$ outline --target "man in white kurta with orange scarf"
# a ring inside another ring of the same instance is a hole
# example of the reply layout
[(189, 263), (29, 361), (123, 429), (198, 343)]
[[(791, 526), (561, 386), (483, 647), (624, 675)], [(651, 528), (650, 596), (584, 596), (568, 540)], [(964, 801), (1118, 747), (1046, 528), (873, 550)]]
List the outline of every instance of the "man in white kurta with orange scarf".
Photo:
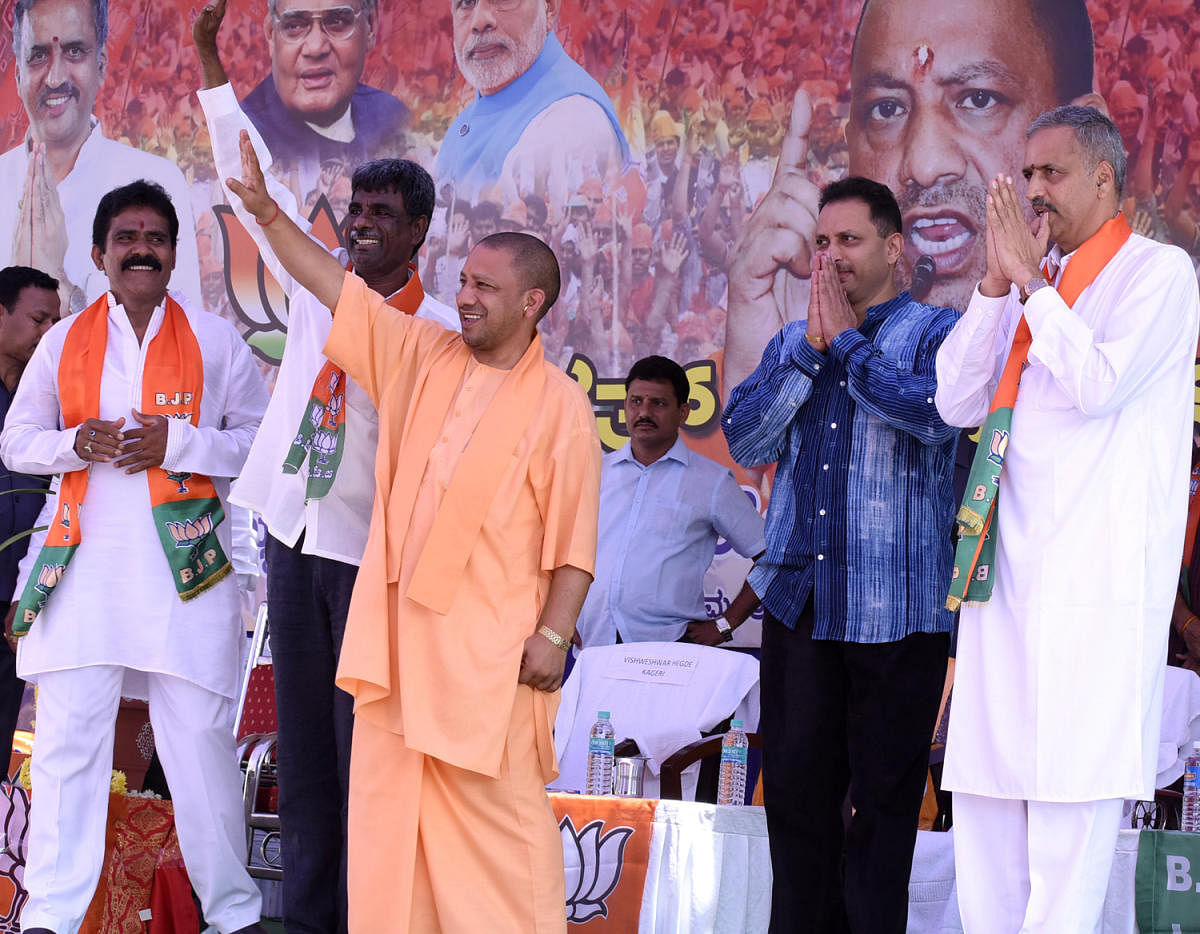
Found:
[(12, 628), (20, 636), (17, 673), (38, 685), (29, 843), (24, 882), (30, 897), (20, 917), (23, 931), (75, 934), (96, 888), (102, 864), (115, 722), (120, 696), (147, 698), (159, 755), (172, 793), (180, 847), (207, 921), (223, 933), (259, 931), (260, 895), (245, 869), (245, 835), (232, 723), (239, 669), (240, 613), (230, 562), (231, 538), (223, 507), (229, 479), (241, 469), (266, 403), (266, 391), (247, 346), (229, 323), (167, 292), (179, 225), (169, 198), (159, 186), (141, 180), (108, 193), (100, 201), (93, 233), (93, 260), (108, 276), (112, 291), (47, 332), (26, 370), (0, 440), (5, 462), (24, 472), (64, 476), (42, 549), (31, 549), (21, 569), (26, 578)]
[(1193, 363), (1200, 307), (1192, 265), (1183, 251), (1133, 235), (1118, 211), (1127, 160), (1112, 122), (1093, 109), (1066, 106), (1041, 115), (1028, 130), (1024, 167), (1035, 223), (1027, 225), (1011, 178), (997, 177), (988, 191), (988, 269), (961, 320), (939, 350), (937, 408), (949, 425), (985, 427), (960, 520), (960, 543), (951, 603), (962, 601), (955, 684), (943, 785), (954, 792), (956, 870), (961, 914), (967, 934), (1091, 934), (1100, 917), (1124, 799), (1153, 797), (1166, 643), (1184, 536), (1193, 416)]
[(336, 311), (325, 353), (363, 387), (380, 412), (375, 495), (368, 543), (355, 584), (337, 682), (356, 699), (349, 796), (348, 867), (349, 928), (352, 934), (483, 930), (521, 934), (563, 934), (566, 920), (561, 838), (543, 786), (557, 774), (551, 731), (567, 650), (595, 563), (601, 449), (590, 404), (580, 386), (545, 359), (536, 324), (557, 299), (561, 279), (557, 260), (545, 243), (527, 234), (498, 233), (475, 244), (463, 268), (457, 300), (462, 334), (398, 313), (279, 213), (269, 196), (247, 134), (242, 133), (243, 179), (225, 182), (261, 224), (280, 263), (322, 303)]

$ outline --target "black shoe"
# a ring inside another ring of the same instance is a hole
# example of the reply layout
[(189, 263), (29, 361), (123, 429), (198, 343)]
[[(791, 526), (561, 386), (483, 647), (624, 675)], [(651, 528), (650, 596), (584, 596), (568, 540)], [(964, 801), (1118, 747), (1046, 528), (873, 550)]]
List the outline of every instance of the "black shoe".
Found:
[(55, 933), (45, 928), (29, 928), (22, 930), (22, 934), (53, 934)]
[[(231, 932), (231, 934), (269, 934), (261, 923), (256, 923)], [(39, 934), (39, 932), (25, 932), (25, 934)], [(52, 934), (52, 932), (45, 932), (45, 934)]]

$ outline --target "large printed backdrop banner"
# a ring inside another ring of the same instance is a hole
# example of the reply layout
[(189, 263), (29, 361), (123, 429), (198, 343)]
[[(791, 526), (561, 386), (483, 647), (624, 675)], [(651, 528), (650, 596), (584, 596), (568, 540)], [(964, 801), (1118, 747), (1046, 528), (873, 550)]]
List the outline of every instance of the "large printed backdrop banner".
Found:
[[(904, 277), (923, 254), (935, 263), (927, 300), (962, 308), (982, 270), (985, 182), (999, 170), (1019, 176), (1025, 126), (1041, 111), (1070, 100), (1107, 104), (1131, 153), (1125, 208), (1136, 228), (1200, 254), (1196, 173), (1200, 166), (1200, 10), (1181, 0), (1060, 0), (1028, 6), (1024, 0), (873, 0), (864, 14), (862, 0), (505, 0), (377, 0), (279, 0), (271, 18), (265, 0), (231, 0), (219, 43), (235, 90), (275, 157), (277, 171), (332, 244), (350, 197), (350, 173), (361, 160), (399, 154), (424, 164), (437, 180), (438, 208), (420, 257), (423, 281), (438, 298), (453, 303), (461, 263), (472, 243), (498, 229), (536, 232), (554, 247), (564, 270), (563, 296), (541, 327), (548, 354), (588, 389), (607, 448), (625, 444), (622, 380), (632, 360), (660, 352), (687, 364), (694, 395), (686, 436), (703, 453), (728, 460), (716, 419), (729, 389), (750, 372), (771, 332), (807, 311), (806, 259), (799, 257), (776, 281), (783, 317), (728, 313), (732, 245), (773, 178), (797, 89), (809, 96), (802, 160), (795, 175), (818, 186), (849, 171), (874, 177), (894, 189), (905, 217)], [(196, 0), (33, 0), (51, 20), (23, 49), (20, 70), (10, 41), (15, 0), (0, 0), (0, 266), (12, 257), (57, 255), (80, 301), (98, 289), (89, 256), (91, 214), (102, 191), (138, 175), (156, 177), (177, 197), (184, 221), (174, 285), (196, 293), (210, 309), (236, 321), (266, 367), (281, 354), (288, 310), (223, 204), (195, 91), (202, 75), (189, 36)], [(50, 143), (86, 128), (89, 113), (99, 120), (58, 188), (61, 216), (46, 208), (23, 143), (29, 130)], [(724, 546), (706, 586), (711, 614), (721, 613), (747, 567)], [(70, 14), (94, 4), (108, 12), (102, 68), (93, 36), (71, 45)], [(748, 495), (765, 508), (770, 473), (738, 471)], [(795, 210), (815, 212), (816, 187), (802, 186)], [(288, 12), (339, 7), (316, 23)], [(42, 63), (61, 40), (64, 66)]]

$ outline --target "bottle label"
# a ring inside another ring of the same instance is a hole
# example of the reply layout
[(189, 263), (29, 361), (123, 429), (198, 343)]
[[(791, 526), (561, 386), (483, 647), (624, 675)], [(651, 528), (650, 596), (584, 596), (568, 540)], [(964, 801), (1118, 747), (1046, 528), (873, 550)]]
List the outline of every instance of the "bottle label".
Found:
[(722, 747), (721, 758), (721, 762), (731, 762), (744, 765), (747, 761), (747, 755), (748, 749), (744, 746), (735, 746), (730, 745)]
[(1185, 765), (1184, 776), (1184, 788), (1195, 788), (1200, 787), (1200, 762), (1194, 762), (1189, 760)]
[(602, 754), (612, 756), (614, 751), (614, 739), (609, 737), (594, 736), (589, 738), (589, 754), (593, 755)]

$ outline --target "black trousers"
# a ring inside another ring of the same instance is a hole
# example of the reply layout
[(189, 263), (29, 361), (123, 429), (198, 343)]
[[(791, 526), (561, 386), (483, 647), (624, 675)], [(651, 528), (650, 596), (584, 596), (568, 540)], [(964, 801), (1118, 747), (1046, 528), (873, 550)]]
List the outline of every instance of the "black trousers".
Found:
[(347, 930), (346, 855), (346, 811), (353, 719), (353, 698), (333, 685), (357, 566), (301, 553), (303, 538), (291, 549), (269, 534), (266, 543), (270, 637), (278, 720), (277, 762), (283, 870), (283, 919), (288, 934), (344, 934)]
[[(792, 631), (768, 613), (763, 621), (760, 732), (763, 743), (764, 794), (774, 881), (770, 929), (773, 934), (808, 932), (815, 934), (905, 934), (909, 879), (933, 731), (944, 682), (949, 635), (914, 634), (895, 642), (868, 644), (812, 639), (811, 602)], [(853, 814), (846, 829), (842, 813), (848, 790)]]
[[(0, 743), (7, 743), (1, 747), (6, 753), (0, 768), (7, 777), (11, 754), (13, 737), (16, 727), (24, 694), (25, 684), (16, 674), (15, 655), (11, 648), (6, 644), (0, 647)], [(0, 602), (0, 606), (7, 610), (9, 605)]]

